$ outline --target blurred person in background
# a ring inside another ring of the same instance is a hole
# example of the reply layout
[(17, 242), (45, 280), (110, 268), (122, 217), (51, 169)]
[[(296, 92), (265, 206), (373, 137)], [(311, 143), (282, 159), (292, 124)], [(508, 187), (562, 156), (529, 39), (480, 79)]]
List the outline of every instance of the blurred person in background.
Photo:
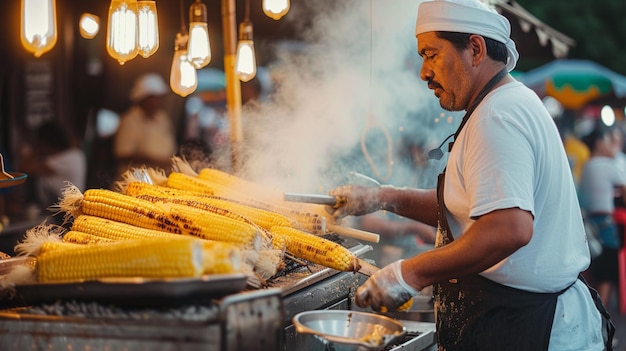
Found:
[(435, 248), (407, 259), (397, 260), (374, 273), (355, 293), (355, 304), (378, 311), (397, 309), (427, 286), (433, 285), (438, 350), (547, 350), (570, 351), (611, 349), (614, 327), (596, 292), (586, 284), (579, 274), (589, 266), (590, 256), (575, 185), (559, 133), (551, 116), (537, 95), (509, 74), (514, 68), (519, 55), (511, 38), (511, 26), (506, 18), (479, 0), (432, 0), (419, 3), (415, 31), (418, 53), (423, 59), (420, 75), (445, 110), (466, 112), (450, 146), (446, 169), (440, 174), (437, 189), (384, 186), (373, 188), (348, 185), (332, 189), (329, 194), (345, 200), (345, 204), (337, 209), (328, 208), (338, 218), (384, 210), (438, 227)]
[(614, 219), (615, 198), (626, 193), (626, 175), (620, 172), (615, 157), (618, 150), (616, 146), (614, 130), (599, 123), (597, 127), (589, 134), (583, 137), (583, 141), (591, 151), (589, 160), (584, 164), (580, 186), (580, 196), (581, 206), (586, 213), (586, 218), (596, 227), (603, 248), (601, 254), (591, 262), (590, 271), (593, 283), (596, 287), (604, 304), (609, 305), (613, 293), (618, 285), (618, 252), (622, 245), (622, 240)]
[(34, 144), (26, 143), (22, 145), (18, 169), (34, 179), (34, 200), (40, 209), (44, 209), (58, 202), (62, 190), (68, 181), (82, 191), (86, 190), (87, 164), (86, 156), (75, 138), (70, 134), (69, 130), (56, 120), (51, 120), (40, 125), (37, 129), (34, 136)]
[(144, 166), (169, 170), (171, 157), (177, 152), (176, 131), (172, 119), (166, 111), (164, 102), (169, 90), (162, 77), (155, 73), (149, 73), (139, 77), (135, 82), (130, 92), (131, 107), (120, 116), (120, 124), (114, 136), (113, 151), (117, 166), (117, 174), (116, 179), (125, 171), (130, 168)]

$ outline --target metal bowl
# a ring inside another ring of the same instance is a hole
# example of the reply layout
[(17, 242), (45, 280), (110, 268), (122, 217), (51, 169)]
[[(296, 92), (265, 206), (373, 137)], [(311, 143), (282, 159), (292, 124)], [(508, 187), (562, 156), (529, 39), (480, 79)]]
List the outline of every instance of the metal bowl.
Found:
[(298, 313), (292, 319), (297, 333), (313, 335), (329, 346), (330, 349), (337, 351), (362, 351), (381, 350), (393, 340), (406, 334), (406, 329), (403, 324), (398, 321), (388, 317), (371, 313), (346, 310), (316, 310)]

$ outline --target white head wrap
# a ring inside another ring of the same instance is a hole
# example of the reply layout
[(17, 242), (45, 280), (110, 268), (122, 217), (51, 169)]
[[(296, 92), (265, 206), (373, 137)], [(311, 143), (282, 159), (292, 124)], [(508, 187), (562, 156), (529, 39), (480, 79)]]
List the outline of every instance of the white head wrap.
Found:
[(508, 71), (513, 70), (519, 57), (514, 41), (510, 38), (511, 30), (510, 23), (506, 18), (487, 6), (479, 0), (434, 0), (421, 2), (418, 8), (415, 35), (427, 32), (438, 31), (457, 32), (461, 33), (478, 34), (505, 44), (507, 48), (508, 54), (507, 66)]
[(158, 96), (164, 95), (168, 93), (168, 88), (163, 79), (159, 74), (153, 73), (148, 73), (138, 78), (135, 82), (130, 92), (130, 98), (133, 102), (137, 102), (151, 95)]

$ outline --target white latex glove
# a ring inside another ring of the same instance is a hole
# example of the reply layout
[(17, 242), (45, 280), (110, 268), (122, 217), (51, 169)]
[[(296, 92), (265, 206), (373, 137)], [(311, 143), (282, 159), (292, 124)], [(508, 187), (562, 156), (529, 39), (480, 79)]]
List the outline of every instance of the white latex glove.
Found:
[(356, 304), (361, 307), (365, 307), (370, 306), (373, 310), (381, 312), (394, 311), (420, 292), (406, 283), (402, 276), (401, 267), (403, 260), (401, 259), (390, 264), (384, 267), (375, 273), (362, 285), (356, 290), (355, 299)]
[(351, 215), (359, 216), (373, 212), (381, 209), (381, 204), (379, 203), (378, 196), (379, 187), (374, 188), (355, 185), (345, 185), (330, 190), (328, 194), (335, 197), (338, 199), (338, 203), (335, 207), (327, 206), (327, 211), (335, 217), (339, 219)]

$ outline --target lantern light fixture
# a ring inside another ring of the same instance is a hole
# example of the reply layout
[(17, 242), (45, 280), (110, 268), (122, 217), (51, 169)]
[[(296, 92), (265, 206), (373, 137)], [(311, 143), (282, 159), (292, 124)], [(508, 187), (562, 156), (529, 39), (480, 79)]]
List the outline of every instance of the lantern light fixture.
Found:
[(266, 15), (271, 18), (275, 20), (279, 20), (286, 14), (287, 14), (290, 8), (290, 0), (263, 0), (262, 5), (263, 10)]
[(253, 26), (249, 19), (249, 0), (246, 0), (245, 6), (245, 20), (240, 24), (239, 31), (239, 38), (236, 56), (237, 60), (235, 69), (241, 81), (247, 82), (254, 78), (256, 74), (256, 62), (253, 38)]
[(56, 0), (21, 0), (21, 43), (26, 50), (34, 54), (35, 57), (39, 57), (53, 48), (57, 41), (56, 3)]
[(137, 0), (111, 0), (108, 17), (107, 42), (107, 51), (111, 57), (116, 58), (121, 66), (127, 61), (133, 59), (138, 53), (138, 9)]
[(141, 56), (145, 58), (149, 57), (157, 51), (159, 47), (159, 42), (158, 21), (156, 4), (154, 0), (140, 0), (137, 2), (138, 8), (138, 49)]
[(188, 54), (188, 59), (196, 69), (202, 68), (209, 64), (211, 57), (211, 51), (207, 20), (207, 8), (200, 0), (196, 0), (190, 7), (189, 18), (189, 33)]

